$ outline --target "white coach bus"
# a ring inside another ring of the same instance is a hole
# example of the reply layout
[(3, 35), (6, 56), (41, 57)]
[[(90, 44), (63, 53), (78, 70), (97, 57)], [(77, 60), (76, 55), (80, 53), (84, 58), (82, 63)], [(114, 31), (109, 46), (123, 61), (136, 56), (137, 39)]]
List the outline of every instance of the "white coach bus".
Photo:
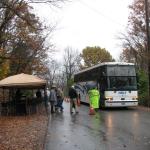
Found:
[(79, 72), (74, 75), (75, 87), (78, 92), (80, 95), (81, 102), (88, 103), (89, 103), (88, 96), (88, 90), (93, 86), (97, 86), (97, 87), (100, 91), (100, 107), (120, 107), (137, 106), (138, 104), (137, 80), (136, 76), (135, 67), (133, 63), (115, 62), (105, 62), (107, 63), (102, 63), (86, 69)]

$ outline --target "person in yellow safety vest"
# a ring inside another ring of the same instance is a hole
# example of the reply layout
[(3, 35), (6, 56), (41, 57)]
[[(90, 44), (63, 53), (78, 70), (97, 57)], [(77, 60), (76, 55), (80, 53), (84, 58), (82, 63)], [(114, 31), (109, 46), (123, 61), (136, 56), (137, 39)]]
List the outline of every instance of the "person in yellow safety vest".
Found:
[(99, 107), (100, 93), (96, 88), (96, 87), (88, 91), (88, 92), (89, 97), (90, 107), (94, 108), (95, 111), (97, 111)]

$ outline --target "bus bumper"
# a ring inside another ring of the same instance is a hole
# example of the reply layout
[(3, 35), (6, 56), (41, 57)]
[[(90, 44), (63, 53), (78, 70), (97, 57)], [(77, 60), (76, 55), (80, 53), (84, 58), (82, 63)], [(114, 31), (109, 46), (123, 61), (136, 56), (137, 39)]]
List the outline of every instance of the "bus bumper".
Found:
[(132, 106), (130, 107), (134, 106), (138, 106), (138, 101), (114, 101), (106, 100), (105, 103), (105, 107), (129, 107)]

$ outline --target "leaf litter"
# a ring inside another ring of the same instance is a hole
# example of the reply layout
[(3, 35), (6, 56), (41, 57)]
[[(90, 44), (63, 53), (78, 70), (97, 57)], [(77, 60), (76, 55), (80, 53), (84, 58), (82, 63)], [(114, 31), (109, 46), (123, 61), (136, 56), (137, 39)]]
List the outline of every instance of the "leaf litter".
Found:
[(25, 116), (1, 116), (0, 119), (0, 149), (3, 150), (7, 150), (5, 149), (12, 150), (42, 150), (44, 145), (46, 132), (47, 132), (47, 128), (48, 116), (45, 114), (33, 114), (35, 115)]

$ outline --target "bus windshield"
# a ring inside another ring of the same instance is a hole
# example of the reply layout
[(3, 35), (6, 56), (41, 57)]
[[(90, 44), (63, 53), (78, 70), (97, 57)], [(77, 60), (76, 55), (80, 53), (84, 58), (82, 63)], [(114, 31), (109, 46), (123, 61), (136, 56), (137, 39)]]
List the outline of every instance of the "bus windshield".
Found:
[(108, 84), (109, 82), (108, 86), (109, 90), (137, 90), (137, 86), (136, 77), (128, 77), (130, 76), (126, 77), (120, 76), (122, 77), (115, 76), (111, 76), (113, 77), (108, 77)]
[(122, 66), (116, 65), (118, 66), (107, 66), (107, 76), (136, 76), (136, 74), (134, 66)]

